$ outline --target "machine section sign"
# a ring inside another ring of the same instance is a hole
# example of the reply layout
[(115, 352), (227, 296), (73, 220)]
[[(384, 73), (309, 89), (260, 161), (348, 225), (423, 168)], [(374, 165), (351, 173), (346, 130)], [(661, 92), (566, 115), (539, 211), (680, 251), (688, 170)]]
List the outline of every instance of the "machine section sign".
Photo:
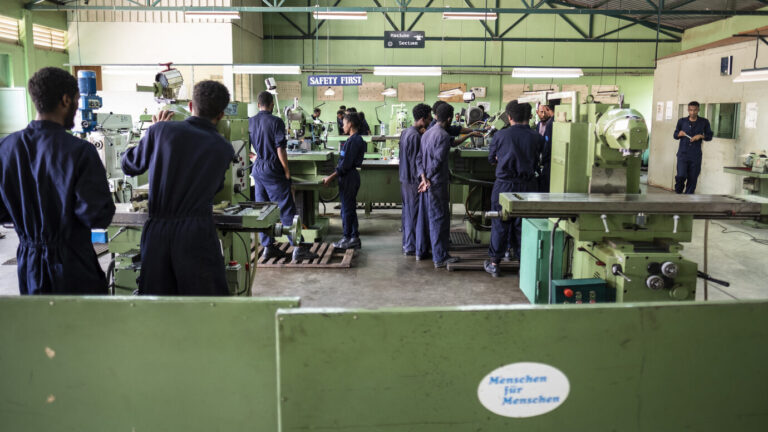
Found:
[(308, 86), (312, 87), (339, 86), (361, 86), (363, 82), (362, 79), (362, 75), (310, 75), (308, 78)]
[(384, 40), (385, 48), (425, 48), (425, 31), (385, 31)]

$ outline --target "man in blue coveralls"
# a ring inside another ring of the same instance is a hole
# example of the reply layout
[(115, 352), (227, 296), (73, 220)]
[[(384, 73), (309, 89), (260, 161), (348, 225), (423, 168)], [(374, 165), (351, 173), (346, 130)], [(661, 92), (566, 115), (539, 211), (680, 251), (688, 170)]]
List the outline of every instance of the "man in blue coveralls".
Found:
[(358, 113), (351, 113), (344, 116), (343, 129), (344, 133), (350, 136), (347, 140), (340, 144), (340, 158), (338, 164), (333, 173), (323, 179), (323, 184), (327, 187), (332, 181), (338, 177), (339, 194), (340, 198), (343, 233), (343, 238), (333, 244), (334, 248), (347, 249), (359, 249), (361, 245), (356, 208), (357, 202), (356, 198), (360, 185), (360, 176), (357, 170), (362, 164), (367, 145), (359, 134), (359, 129), (362, 124)]
[(677, 156), (677, 174), (675, 178), (675, 192), (679, 194), (693, 194), (696, 188), (697, 180), (701, 170), (702, 156), (702, 151), (701, 147), (702, 141), (712, 141), (713, 135), (709, 121), (705, 118), (698, 116), (700, 106), (698, 102), (693, 101), (688, 104), (688, 116), (678, 120), (673, 137), (679, 141)]
[[(491, 197), (491, 211), (500, 211), (499, 194), (507, 192), (535, 192), (539, 188), (537, 175), (539, 157), (544, 144), (544, 139), (529, 127), (532, 111), (530, 104), (511, 101), (506, 106), (505, 113), (509, 118), (510, 127), (501, 130), (494, 135), (489, 150), (489, 162), (496, 167), (496, 177)], [(520, 242), (521, 222), (519, 217), (508, 221), (493, 218), (489, 251), (489, 259), (484, 262), (484, 269), (495, 278), (500, 274), (499, 264), (510, 244), (519, 252)]]
[[(259, 113), (249, 119), (249, 130), (251, 142), (256, 156), (253, 164), (252, 175), (255, 182), (255, 197), (256, 201), (277, 203), (280, 209), (282, 223), (287, 226), (292, 225), (293, 219), (297, 212), (294, 198), (291, 192), (291, 176), (288, 164), (286, 147), (287, 141), (285, 134), (286, 128), (282, 119), (273, 115), (274, 103), (274, 95), (264, 90), (257, 97)], [(260, 240), (264, 249), (261, 257), (265, 259), (276, 258), (282, 258), (286, 255), (274, 243), (274, 239), (260, 232)], [(316, 258), (316, 254), (310, 252), (300, 244), (301, 239), (294, 239), (288, 236), (289, 241), (294, 247), (292, 261)]]
[(419, 209), (419, 195), (418, 191), (419, 185), (425, 180), (423, 162), (420, 151), (422, 130), (426, 128), (432, 120), (431, 109), (428, 105), (422, 103), (415, 106), (412, 111), (414, 120), (413, 125), (402, 132), (400, 136), (399, 147), (399, 179), (401, 183), (402, 203), (402, 227), (403, 231), (402, 244), (403, 254), (407, 256), (424, 256), (427, 252), (427, 245), (420, 245), (422, 250), (417, 250), (416, 233)]
[(460, 258), (450, 256), (448, 252), (450, 228), (450, 206), (448, 156), (450, 148), (454, 145), (454, 139), (447, 131), (453, 117), (453, 108), (450, 104), (444, 103), (436, 107), (436, 124), (425, 132), (421, 140), (421, 148), (426, 181), (420, 186), (419, 192), (427, 191), (422, 198), (426, 204), (429, 226), (429, 235), (431, 242), (433, 260), (435, 268), (446, 267), (447, 264), (458, 262)]
[(547, 193), (550, 191), (551, 152), (552, 146), (552, 134), (554, 118), (554, 105), (551, 101), (550, 104), (540, 104), (537, 109), (537, 115), (540, 121), (537, 125), (537, 131), (544, 139), (544, 145), (540, 157), (541, 159), (540, 164), (541, 166), (540, 171), (541, 175), (539, 178), (539, 191)]
[(235, 158), (234, 149), (217, 130), (216, 126), (223, 116), (230, 99), (229, 91), (220, 83), (213, 81), (202, 81), (195, 85), (189, 106), (192, 116), (183, 121), (171, 121), (173, 112), (161, 111), (138, 145), (127, 150), (123, 156), (121, 166), (125, 175), (136, 176), (148, 171), (149, 183), (149, 218), (144, 226), (141, 239), (141, 270), (138, 287), (139, 295), (225, 296), (229, 294), (225, 276), (225, 266), (213, 218), (213, 198), (222, 186), (225, 174)]
[(62, 69), (50, 67), (38, 70), (28, 81), (29, 93), (37, 111), (37, 117), (27, 127), (0, 140), (0, 223), (13, 223), (20, 242), (17, 251), (17, 269), (20, 294), (107, 294), (107, 280), (99, 264), (91, 242), (91, 228), (107, 228), (116, 210), (108, 187), (105, 169), (93, 144), (67, 133), (74, 125), (74, 119), (78, 106), (78, 82), (72, 75)]

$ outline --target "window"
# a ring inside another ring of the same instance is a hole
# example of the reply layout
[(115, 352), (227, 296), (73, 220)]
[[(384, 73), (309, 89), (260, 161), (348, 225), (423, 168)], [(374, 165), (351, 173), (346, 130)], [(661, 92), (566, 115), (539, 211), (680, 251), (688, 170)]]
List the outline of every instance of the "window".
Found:
[(15, 19), (8, 18), (0, 15), (0, 41), (19, 42), (19, 21)]
[(737, 136), (738, 117), (740, 105), (739, 103), (716, 103), (714, 104), (709, 104), (706, 116), (710, 123), (715, 138), (735, 139)]
[(51, 28), (33, 24), (33, 39), (35, 47), (49, 49), (49, 50), (64, 51), (66, 50), (66, 31)]

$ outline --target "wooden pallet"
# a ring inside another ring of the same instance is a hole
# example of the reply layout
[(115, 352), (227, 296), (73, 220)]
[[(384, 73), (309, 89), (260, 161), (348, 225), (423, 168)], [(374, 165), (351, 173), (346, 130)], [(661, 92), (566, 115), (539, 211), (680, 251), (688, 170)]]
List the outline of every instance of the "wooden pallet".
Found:
[[(488, 259), (488, 247), (476, 247), (469, 249), (461, 249), (451, 250), (451, 256), (460, 257), (461, 261), (447, 265), (447, 271), (465, 270), (484, 271), (484, 261)], [(506, 261), (502, 260), (499, 265), (502, 273), (517, 273), (519, 269), (519, 260), (515, 259), (511, 261)]]
[[(97, 243), (98, 244), (93, 244), (95, 252), (98, 258), (105, 254), (109, 252), (108, 244)], [(17, 259), (14, 257), (2, 263), (2, 265), (17, 265)]]
[(278, 248), (289, 255), (284, 258), (271, 258), (265, 261), (261, 256), (264, 246), (259, 246), (257, 251), (258, 261), (257, 268), (318, 268), (335, 269), (348, 268), (352, 267), (352, 261), (355, 254), (355, 249), (336, 249), (329, 243), (313, 243), (309, 251), (319, 254), (319, 258), (307, 261), (296, 263), (291, 262), (291, 255), (293, 251), (293, 247), (288, 243), (279, 243)]

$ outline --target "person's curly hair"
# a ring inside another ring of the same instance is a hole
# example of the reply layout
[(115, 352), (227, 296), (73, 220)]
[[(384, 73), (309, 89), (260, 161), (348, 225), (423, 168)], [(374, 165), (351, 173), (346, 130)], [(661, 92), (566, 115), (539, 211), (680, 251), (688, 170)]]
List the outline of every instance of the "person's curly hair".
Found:
[(193, 103), (196, 108), (198, 116), (209, 119), (214, 119), (225, 110), (230, 101), (230, 95), (228, 89), (222, 84), (218, 82), (210, 80), (206, 80), (198, 83), (194, 86), (193, 93)]
[(38, 113), (51, 113), (57, 108), (64, 95), (69, 95), (74, 101), (77, 97), (79, 93), (78, 82), (76, 78), (68, 72), (60, 68), (54, 67), (46, 67), (39, 70), (29, 79), (28, 86), (28, 91)]

